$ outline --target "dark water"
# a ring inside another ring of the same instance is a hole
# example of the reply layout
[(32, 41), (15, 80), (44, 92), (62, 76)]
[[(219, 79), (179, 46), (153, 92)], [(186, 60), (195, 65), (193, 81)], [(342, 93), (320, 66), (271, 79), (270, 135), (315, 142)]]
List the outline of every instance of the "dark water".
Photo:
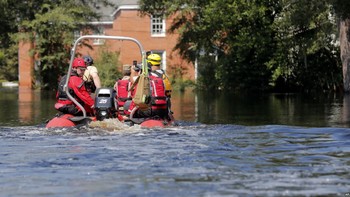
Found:
[(0, 125), (0, 196), (350, 196), (350, 135), (347, 97), (339, 96), (316, 97), (295, 95), (271, 95), (246, 97), (242, 95), (196, 94), (189, 92), (185, 94), (174, 94), (173, 107), (179, 126), (163, 129), (143, 129), (136, 127), (128, 128), (110, 121), (97, 127), (85, 127), (78, 129), (47, 129), (43, 127), (43, 121), (56, 112), (51, 108), (54, 102), (52, 93), (38, 92), (24, 92), (2, 89), (0, 99), (1, 108)]
[[(205, 124), (230, 124), (250, 126), (265, 125), (283, 125), (313, 127), (350, 127), (350, 95), (315, 95), (281, 94), (249, 95), (231, 94), (194, 92), (189, 90), (184, 93), (174, 92), (172, 99), (172, 108), (176, 119), (180, 121), (197, 122)], [(30, 126), (42, 124), (57, 113), (53, 106), (55, 102), (55, 92), (21, 90), (0, 88), (0, 104), (1, 108), (0, 119), (0, 125), (5, 126)]]

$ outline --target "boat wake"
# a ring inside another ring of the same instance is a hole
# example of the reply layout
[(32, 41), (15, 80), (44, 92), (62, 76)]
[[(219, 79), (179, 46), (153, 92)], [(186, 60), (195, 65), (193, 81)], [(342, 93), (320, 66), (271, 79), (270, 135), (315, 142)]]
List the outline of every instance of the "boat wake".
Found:
[(121, 122), (117, 119), (106, 119), (102, 121), (94, 121), (88, 124), (90, 125), (87, 125), (91, 128), (99, 128), (110, 131), (128, 130), (133, 130), (142, 128), (141, 127), (140, 125), (136, 125), (130, 126), (122, 122)]

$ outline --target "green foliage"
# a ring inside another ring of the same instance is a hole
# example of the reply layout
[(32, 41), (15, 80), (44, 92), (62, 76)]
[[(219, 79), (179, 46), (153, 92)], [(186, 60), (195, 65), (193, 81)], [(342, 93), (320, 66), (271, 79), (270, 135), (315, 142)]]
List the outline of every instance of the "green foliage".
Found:
[(320, 91), (324, 90), (327, 91), (331, 90), (335, 90), (341, 87), (342, 78), (339, 53), (338, 50), (334, 49), (323, 48), (318, 51), (316, 51), (307, 55), (308, 63), (313, 66), (305, 67), (304, 60), (300, 59), (296, 64), (297, 68), (295, 68), (292, 74), (294, 77), (291, 79), (297, 88), (310, 92), (315, 90)]
[[(203, 0), (199, 1), (177, 0), (140, 0), (141, 14), (145, 15), (149, 14), (171, 16), (175, 17), (172, 24), (169, 28), (169, 33), (179, 33), (180, 37), (174, 49), (179, 51), (184, 58), (191, 62), (197, 61), (199, 75), (198, 86), (204, 88), (238, 90), (267, 90), (272, 88), (284, 91), (310, 91), (316, 89), (329, 90), (342, 84), (339, 51), (336, 44), (337, 36), (336, 16), (340, 18), (349, 18), (350, 1), (346, 0), (232, 0)], [(23, 39), (35, 42), (35, 47), (31, 54), (41, 58), (36, 67), (35, 76), (39, 87), (48, 88), (57, 85), (57, 76), (66, 71), (74, 30), (89, 27), (86, 22), (100, 18), (92, 8), (94, 4), (112, 5), (106, 0), (38, 0), (34, 1), (0, 0), (0, 44), (0, 79), (17, 80), (18, 60), (17, 48), (18, 41)], [(100, 65), (116, 64), (118, 58), (114, 59), (116, 54), (105, 51), (101, 55), (107, 57)], [(182, 80), (184, 70), (174, 70), (176, 82), (181, 90), (188, 83)], [(108, 78), (109, 74), (108, 67), (99, 69), (101, 75)], [(105, 82), (108, 86), (115, 82), (115, 78)]]
[(18, 79), (18, 68), (17, 63), (18, 65), (18, 60), (10, 57), (17, 55), (17, 49), (19, 49), (15, 46), (13, 46), (6, 49), (0, 49), (0, 78), (1, 80), (10, 81), (17, 81)]
[[(101, 4), (108, 5), (113, 5), (106, 0), (57, 0), (53, 1), (49, 0), (23, 1), (14, 0), (12, 1), (0, 1), (0, 11), (6, 15), (0, 15), (0, 21), (3, 21), (5, 30), (0, 32), (0, 42), (6, 44), (6, 50), (10, 45), (17, 47), (19, 40), (26, 40), (35, 43), (35, 49), (30, 53), (40, 58), (40, 62), (37, 62), (34, 75), (37, 87), (46, 88), (56, 87), (58, 75), (66, 71), (66, 66), (70, 56), (70, 49), (73, 42), (73, 32), (78, 29), (91, 27), (86, 22), (98, 19), (99, 15), (94, 12), (93, 7)], [(6, 57), (8, 64), (4, 66), (13, 67), (18, 67), (17, 59), (19, 55), (11, 53), (11, 56)], [(16, 35), (9, 39), (11, 34)], [(8, 39), (11, 42), (3, 42)], [(15, 70), (13, 74), (17, 75)], [(11, 71), (7, 69), (5, 71)]]
[(17, 31), (17, 28), (16, 23), (13, 22), (16, 20), (16, 15), (12, 8), (13, 8), (14, 4), (18, 2), (14, 1), (10, 1), (0, 0), (0, 26), (0, 42), (1, 44), (0, 48), (6, 48), (10, 46), (11, 40), (9, 34)]
[(101, 86), (104, 87), (114, 87), (115, 82), (120, 78), (122, 77), (122, 74), (119, 69), (121, 69), (122, 65), (119, 61), (119, 53), (117, 52), (109, 52), (105, 46), (98, 51), (98, 57), (94, 62), (95, 66), (97, 67), (99, 75), (101, 82)]
[(40, 86), (49, 88), (55, 85), (57, 81), (57, 76), (65, 70), (66, 70), (66, 63), (70, 56), (69, 47), (73, 41), (73, 31), (79, 27), (79, 24), (81, 24), (87, 20), (83, 16), (84, 10), (89, 8), (86, 6), (78, 6), (72, 1), (65, 1), (60, 4), (50, 4), (46, 3), (42, 4), (40, 9), (35, 14), (35, 20), (26, 20), (22, 21), (22, 28), (24, 28), (26, 32), (35, 32), (35, 37), (30, 37), (28, 38), (35, 42), (35, 46), (33, 54), (38, 54), (40, 58), (39, 68), (35, 70), (35, 78), (42, 83)]
[[(5, 54), (4, 50), (0, 50), (0, 67), (3, 68), (5, 64)], [(0, 80), (3, 80), (5, 77), (3, 73), (0, 73)]]
[(350, 11), (349, 13), (350, 7), (350, 1), (346, 0), (330, 0), (330, 2), (335, 13), (339, 18), (346, 19), (350, 18)]
[[(341, 73), (339, 65), (339, 50), (334, 50), (337, 31), (334, 18), (331, 14), (333, 4), (335, 9), (340, 9), (342, 2), (348, 7), (348, 1), (342, 0), (302, 0), (298, 1), (292, 0), (212, 0), (194, 1), (180, 0), (176, 1), (162, 0), (155, 1), (147, 0), (140, 0), (142, 14), (161, 14), (176, 17), (168, 32), (175, 32), (181, 35), (175, 48), (189, 61), (198, 61), (199, 78), (198, 83), (200, 87), (206, 88), (214, 86), (219, 89), (261, 91), (265, 91), (281, 85), (281, 82), (286, 82), (283, 87), (299, 87), (294, 89), (306, 91), (320, 87), (328, 90), (332, 86), (337, 86), (342, 80), (338, 77)], [(213, 62), (208, 56), (215, 53), (220, 59)], [(320, 65), (324, 68), (329, 68), (331, 73), (321, 72)], [(283, 91), (293, 90), (290, 88)], [(328, 74), (333, 75), (331, 79)]]
[[(179, 50), (182, 56), (193, 62), (197, 59), (198, 61), (200, 77), (198, 82), (200, 87), (209, 87), (216, 86), (215, 88), (233, 89), (252, 88), (264, 86), (266, 90), (270, 73), (267, 63), (272, 55), (271, 51), (276, 47), (273, 38), (275, 33), (272, 27), (275, 10), (275, 1), (216, 0), (214, 1), (197, 1), (193, 2), (181, 1), (176, 1), (176, 5), (171, 5), (166, 1), (163, 6), (168, 9), (163, 12), (167, 15), (173, 15), (177, 11), (173, 25), (170, 29), (173, 33), (177, 29), (181, 36), (175, 49)], [(149, 5), (149, 1), (141, 1), (141, 7), (147, 13), (154, 14), (153, 10), (145, 5)], [(213, 58), (203, 56), (209, 56), (212, 54), (221, 55), (218, 62), (207, 61)], [(255, 78), (260, 76), (260, 80)], [(214, 78), (216, 83), (212, 83)], [(261, 79), (263, 77), (267, 79)]]
[[(198, 64), (201, 65), (198, 69), (198, 73), (197, 86), (199, 89), (205, 89), (212, 90), (217, 88), (217, 87), (219, 82), (218, 81), (218, 79), (216, 76), (216, 70), (217, 65), (212, 56), (206, 55), (207, 56), (203, 56), (198, 59)], [(218, 82), (217, 83), (213, 83), (213, 82)]]
[(182, 91), (180, 92), (184, 92), (186, 88), (191, 87), (195, 85), (193, 81), (188, 79), (184, 79), (184, 75), (188, 73), (188, 68), (181, 65), (170, 65), (170, 69), (172, 74), (173, 75), (169, 76), (170, 82), (171, 80), (172, 87), (175, 91), (175, 89)]
[[(338, 47), (333, 43), (337, 43), (335, 34), (337, 33), (335, 21), (331, 16), (331, 7), (327, 0), (304, 0), (302, 1), (282, 1), (282, 10), (274, 24), (277, 33), (275, 38), (278, 44), (273, 58), (270, 60), (269, 65), (273, 70), (273, 75), (272, 82), (280, 92), (283, 87), (284, 91), (299, 90), (303, 91), (324, 90), (330, 90), (341, 84), (341, 67)], [(326, 73), (324, 68), (330, 69)], [(329, 76), (333, 76), (331, 79)]]
[(12, 1), (0, 0), (0, 41), (1, 45), (0, 46), (0, 79), (8, 81), (14, 81), (18, 80), (18, 57), (17, 52), (18, 46), (17, 48), (16, 43), (11, 37), (12, 33), (19, 31), (18, 30), (18, 25), (17, 21), (20, 16), (17, 11), (16, 7), (22, 2), (14, 0)]

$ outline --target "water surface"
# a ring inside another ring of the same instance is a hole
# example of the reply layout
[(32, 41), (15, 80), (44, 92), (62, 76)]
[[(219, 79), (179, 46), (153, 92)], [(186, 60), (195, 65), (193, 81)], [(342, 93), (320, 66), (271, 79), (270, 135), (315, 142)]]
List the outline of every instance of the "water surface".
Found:
[(51, 93), (35, 92), (25, 92), (20, 96), (16, 90), (1, 90), (0, 103), (3, 107), (0, 119), (0, 186), (1, 196), (223, 196), (350, 196), (350, 129), (348, 128), (347, 97), (309, 97), (294, 95), (267, 95), (260, 97), (241, 97), (237, 95), (219, 95), (195, 94), (191, 92), (174, 96), (173, 105), (177, 120), (178, 126), (164, 129), (142, 129), (138, 127), (129, 128), (110, 120), (106, 122), (88, 127), (65, 129), (46, 129), (43, 122), (51, 115), (57, 113), (52, 109), (54, 98)]
[(179, 127), (163, 129), (134, 129), (108, 130), (91, 128), (52, 130), (34, 127), (0, 127), (1, 146), (0, 162), (0, 189), (3, 196), (284, 196), (344, 196), (350, 191), (350, 130), (346, 128), (311, 128), (280, 126), (256, 126), (250, 127), (235, 125), (209, 125), (184, 123)]

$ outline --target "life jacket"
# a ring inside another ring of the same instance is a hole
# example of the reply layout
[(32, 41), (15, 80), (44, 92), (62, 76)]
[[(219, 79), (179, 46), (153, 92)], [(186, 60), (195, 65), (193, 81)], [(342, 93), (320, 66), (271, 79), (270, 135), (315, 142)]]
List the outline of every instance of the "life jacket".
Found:
[(152, 109), (163, 109), (167, 108), (167, 100), (166, 102), (167, 97), (165, 93), (165, 86), (162, 77), (160, 77), (156, 74), (152, 74), (151, 72), (150, 76), (151, 100), (151, 105)]
[[(72, 100), (71, 102), (67, 95), (65, 91), (64, 90), (64, 86), (66, 82), (67, 76), (68, 75), (64, 75), (61, 79), (58, 85), (58, 89), (57, 91), (56, 98), (60, 103), (69, 104), (73, 104)], [(68, 86), (69, 93), (73, 96), (75, 96), (74, 91), (70, 88)]]
[(94, 83), (94, 81), (85, 81), (85, 84), (84, 82), (86, 90), (90, 93), (94, 93), (96, 91), (96, 87)]
[(117, 102), (118, 106), (118, 111), (123, 111), (124, 109), (123, 107), (126, 101), (132, 99), (131, 94), (129, 90), (130, 82), (128, 79), (120, 79), (119, 81), (118, 79), (116, 86), (115, 85), (116, 93), (117, 93), (115, 97), (116, 97)]
[[(64, 87), (67, 77), (67, 75), (64, 75), (61, 79), (58, 86), (58, 90), (56, 95), (57, 103), (59, 103), (65, 105), (69, 105), (74, 104), (68, 97), (65, 91), (64, 92)], [(76, 95), (74, 91), (70, 86), (71, 86), (69, 81), (68, 84), (68, 90), (71, 96), (75, 98), (80, 104), (84, 105), (84, 102)], [(80, 88), (85, 84), (83, 80), (80, 80), (83, 82), (77, 87)], [(77, 75), (73, 73), (70, 77), (75, 76)]]
[(96, 86), (93, 79), (92, 78), (91, 74), (89, 73), (94, 72), (98, 73), (97, 72), (97, 68), (94, 66), (88, 66), (84, 73), (83, 77), (84, 83), (86, 90), (90, 93), (94, 93), (96, 90)]
[[(129, 106), (129, 109), (124, 109), (124, 114), (129, 115), (130, 115), (131, 111), (136, 107), (136, 105), (132, 99), (131, 102)], [(136, 87), (135, 82), (134, 85), (133, 83), (129, 89), (129, 93), (130, 92), (132, 98), (133, 98), (136, 92)]]
[[(65, 114), (71, 114), (75, 115), (76, 114), (80, 111), (68, 97), (65, 91), (64, 90), (64, 86), (66, 82), (67, 76), (68, 75), (64, 75), (59, 82), (57, 91), (56, 96), (57, 101), (55, 105), (55, 108)], [(69, 93), (73, 96), (75, 96), (74, 92), (70, 87), (69, 89), (69, 85), (68, 84), (68, 89)]]
[(153, 73), (157, 75), (157, 76), (162, 78), (164, 83), (165, 88), (165, 92), (166, 96), (171, 97), (172, 87), (171, 83), (168, 77), (165, 73), (165, 71), (161, 69), (161, 72), (163, 73), (161, 73), (157, 71), (153, 71), (150, 73)]
[[(138, 106), (140, 110), (147, 110), (150, 106), (153, 110), (158, 109), (167, 109), (167, 97), (165, 93), (165, 88), (164, 83), (162, 77), (160, 77), (156, 74), (151, 72), (149, 76), (149, 80), (150, 96), (149, 101), (150, 99), (150, 101), (147, 108), (140, 108), (133, 100), (131, 103), (129, 108), (126, 113), (126, 114), (130, 114), (133, 109)], [(137, 90), (137, 84), (135, 84), (139, 81), (136, 81), (131, 87), (131, 91), (130, 89), (132, 96)]]

